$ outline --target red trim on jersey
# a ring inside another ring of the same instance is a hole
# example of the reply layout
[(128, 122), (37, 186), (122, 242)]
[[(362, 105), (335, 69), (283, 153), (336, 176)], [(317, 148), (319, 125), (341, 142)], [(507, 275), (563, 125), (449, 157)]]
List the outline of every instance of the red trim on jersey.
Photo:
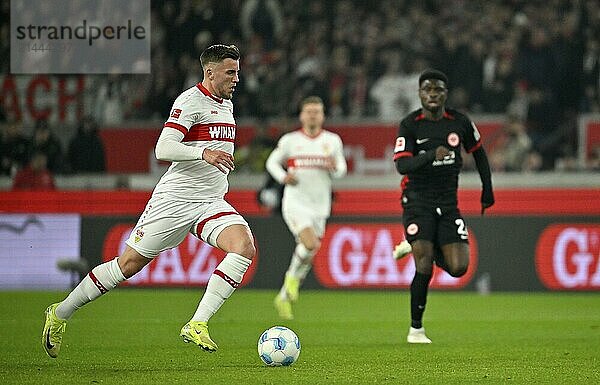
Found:
[(455, 120), (455, 117), (447, 112), (448, 111), (444, 111), (443, 116), (443, 117), (451, 120)]
[[(196, 124), (192, 126), (181, 142), (200, 141), (213, 141), (211, 140), (230, 142), (235, 142), (236, 125), (229, 123), (222, 123), (214, 122), (216, 123), (200, 124)], [(213, 128), (213, 135), (211, 135), (211, 128)]]
[(223, 216), (230, 215), (238, 215), (240, 214), (234, 211), (233, 211), (231, 212), (224, 212), (213, 215), (207, 218), (206, 218), (199, 223), (196, 228), (196, 234), (199, 238), (200, 237), (204, 227), (207, 222), (214, 219), (217, 219)]
[(102, 294), (103, 294), (109, 291), (105, 288), (103, 284), (99, 281), (92, 271), (91, 270), (88, 274), (88, 275), (93, 282), (94, 284), (100, 292)]
[(405, 189), (409, 182), (409, 178), (408, 175), (406, 175), (402, 178), (400, 186), (402, 192)]
[(196, 86), (204, 95), (208, 96), (219, 103), (223, 103), (223, 99), (215, 96), (203, 86), (201, 82), (198, 82)]
[(234, 289), (238, 287), (239, 285), (240, 284), (227, 275), (220, 270), (217, 269), (212, 273), (220, 277), (234, 288)]
[[(445, 110), (442, 116), (444, 118), (452, 120), (455, 120), (455, 117), (446, 111)], [(425, 114), (423, 113), (421, 113), (415, 117), (414, 121), (417, 121), (425, 119)]]
[(481, 147), (482, 145), (482, 144), (481, 140), (477, 142), (471, 149), (467, 150), (467, 153), (471, 153), (475, 151)]
[(303, 128), (300, 128), (298, 131), (305, 136), (311, 139), (314, 139), (318, 137), (322, 134), (324, 130), (322, 129), (314, 136), (309, 135)]
[(406, 151), (394, 154), (393, 161), (394, 159), (394, 161), (402, 157), (411, 157), (414, 155), (410, 152)]
[(186, 135), (188, 132), (187, 128), (185, 126), (172, 122), (166, 122), (162, 128), (167, 127), (175, 129), (179, 131), (183, 134)]

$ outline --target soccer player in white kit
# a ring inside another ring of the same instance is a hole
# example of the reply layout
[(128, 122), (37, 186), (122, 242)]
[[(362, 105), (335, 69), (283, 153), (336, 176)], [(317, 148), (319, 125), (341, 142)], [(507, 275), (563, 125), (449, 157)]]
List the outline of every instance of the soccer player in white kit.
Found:
[(47, 354), (54, 359), (58, 356), (67, 321), (77, 309), (112, 289), (138, 272), (162, 251), (176, 247), (190, 233), (227, 253), (210, 278), (205, 292), (192, 318), (179, 332), (185, 342), (191, 342), (208, 351), (216, 351), (217, 345), (209, 336), (207, 323), (240, 283), (255, 254), (253, 237), (246, 220), (223, 198), (228, 189), (227, 174), (235, 168), (233, 156), (236, 126), (231, 98), (239, 79), (239, 49), (233, 45), (214, 45), (207, 48), (200, 56), (204, 76), (202, 82), (184, 92), (176, 99), (156, 145), (155, 152), (158, 159), (173, 162), (156, 186), (148, 203), (126, 243), (126, 249), (119, 257), (95, 267), (63, 301), (49, 306), (46, 310), (46, 320), (42, 337), (42, 344)]
[(337, 178), (344, 176), (347, 170), (341, 138), (337, 134), (323, 129), (323, 125), (325, 118), (323, 101), (318, 97), (310, 96), (302, 101), (299, 119), (302, 125), (301, 129), (288, 133), (281, 137), (276, 147), (266, 161), (266, 168), (276, 181), (285, 185), (282, 201), (282, 215), (289, 229), (296, 239), (296, 247), (293, 253), (289, 267), (285, 275), (284, 283), (274, 302), (280, 317), (286, 319), (293, 319), (292, 303), (298, 299), (300, 285), (310, 270), (313, 258), (320, 247), (320, 241), (325, 231), (326, 221), (330, 215), (331, 209), (332, 177)]

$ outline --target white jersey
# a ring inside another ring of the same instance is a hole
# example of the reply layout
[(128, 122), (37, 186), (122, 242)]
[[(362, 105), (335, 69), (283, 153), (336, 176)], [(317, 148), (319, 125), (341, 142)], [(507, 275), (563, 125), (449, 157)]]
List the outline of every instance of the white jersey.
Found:
[[(199, 82), (196, 86), (188, 89), (178, 96), (173, 105), (169, 118), (165, 123), (163, 129), (176, 129), (184, 135), (181, 143), (202, 149), (221, 150), (233, 155), (236, 132), (236, 126), (233, 114), (233, 105), (230, 100), (218, 98), (211, 93)], [(228, 190), (227, 174), (223, 173), (218, 169), (202, 159), (177, 162), (173, 162), (156, 186), (153, 195), (167, 195), (178, 200), (198, 202), (204, 202), (222, 198)]]
[[(299, 182), (295, 185), (285, 185), (282, 201), (282, 211), (289, 207), (309, 208), (317, 215), (324, 217), (329, 217), (331, 209), (331, 177), (343, 177), (346, 173), (347, 167), (343, 152), (343, 145), (340, 137), (332, 132), (323, 130), (315, 137), (308, 136), (300, 129), (282, 136), (266, 163), (266, 168), (276, 181), (282, 183), (287, 173), (292, 173)], [(333, 158), (336, 165), (335, 173), (327, 170), (328, 158)]]

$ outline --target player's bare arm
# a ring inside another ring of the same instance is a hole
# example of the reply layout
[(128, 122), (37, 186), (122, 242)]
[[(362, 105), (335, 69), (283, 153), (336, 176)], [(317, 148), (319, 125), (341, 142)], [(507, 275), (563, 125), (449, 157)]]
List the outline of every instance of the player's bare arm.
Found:
[(232, 171), (235, 168), (233, 155), (223, 151), (217, 150), (205, 149), (203, 152), (202, 159), (208, 163), (214, 166), (222, 172), (226, 174), (228, 171)]

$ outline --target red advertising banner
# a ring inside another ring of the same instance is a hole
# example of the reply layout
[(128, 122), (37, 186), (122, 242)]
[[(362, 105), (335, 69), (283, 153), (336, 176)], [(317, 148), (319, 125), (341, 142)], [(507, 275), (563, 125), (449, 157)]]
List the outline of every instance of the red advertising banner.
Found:
[[(399, 224), (373, 223), (337, 223), (329, 224), (322, 242), (321, 248), (315, 257), (313, 271), (319, 283), (326, 287), (333, 288), (405, 288), (409, 287), (414, 276), (415, 270), (411, 255), (398, 261), (394, 260), (392, 253), (393, 247), (403, 239), (403, 226)], [(435, 267), (430, 287), (447, 289), (464, 287), (470, 282), (477, 268), (478, 256), (477, 242), (472, 232), (470, 232), (470, 261), (469, 268), (466, 274), (459, 278), (454, 278), (444, 271)]]
[[(139, 215), (150, 197), (151, 191), (56, 191), (52, 192), (0, 191), (0, 212), (11, 213), (79, 213), (87, 215)], [(598, 201), (600, 189), (596, 188), (584, 189), (499, 189), (495, 191), (496, 204), (486, 212), (486, 216), (505, 215), (572, 215), (595, 216), (600, 215), (600, 205)], [(333, 206), (333, 215), (378, 216), (396, 216), (401, 214), (400, 189), (395, 190), (336, 190)], [(244, 216), (265, 216), (269, 212), (259, 206), (256, 199), (256, 190), (238, 190), (227, 193), (226, 200)], [(480, 189), (461, 190), (458, 191), (459, 206), (463, 215), (480, 215)]]
[[(154, 260), (138, 273), (122, 284), (132, 286), (200, 286), (205, 287), (212, 273), (224, 257), (225, 253), (196, 238), (190, 234), (178, 247), (162, 252)], [(104, 241), (103, 254), (103, 260), (107, 261), (122, 253), (125, 248), (125, 242), (134, 226), (133, 224), (118, 224), (109, 230)], [(258, 252), (244, 277), (241, 286), (248, 284), (253, 278), (258, 262)]]
[(591, 223), (565, 223), (551, 225), (545, 229), (539, 238), (536, 249), (535, 264), (538, 276), (545, 287), (555, 290), (600, 290), (600, 225)]
[[(151, 196), (152, 191), (110, 191), (94, 190), (92, 191), (47, 191), (43, 192), (29, 191), (0, 191), (0, 212), (21, 213), (79, 213), (87, 215), (140, 215)], [(256, 192), (251, 190), (227, 193), (225, 199), (243, 215), (265, 215), (269, 212), (259, 206), (256, 199)]]

